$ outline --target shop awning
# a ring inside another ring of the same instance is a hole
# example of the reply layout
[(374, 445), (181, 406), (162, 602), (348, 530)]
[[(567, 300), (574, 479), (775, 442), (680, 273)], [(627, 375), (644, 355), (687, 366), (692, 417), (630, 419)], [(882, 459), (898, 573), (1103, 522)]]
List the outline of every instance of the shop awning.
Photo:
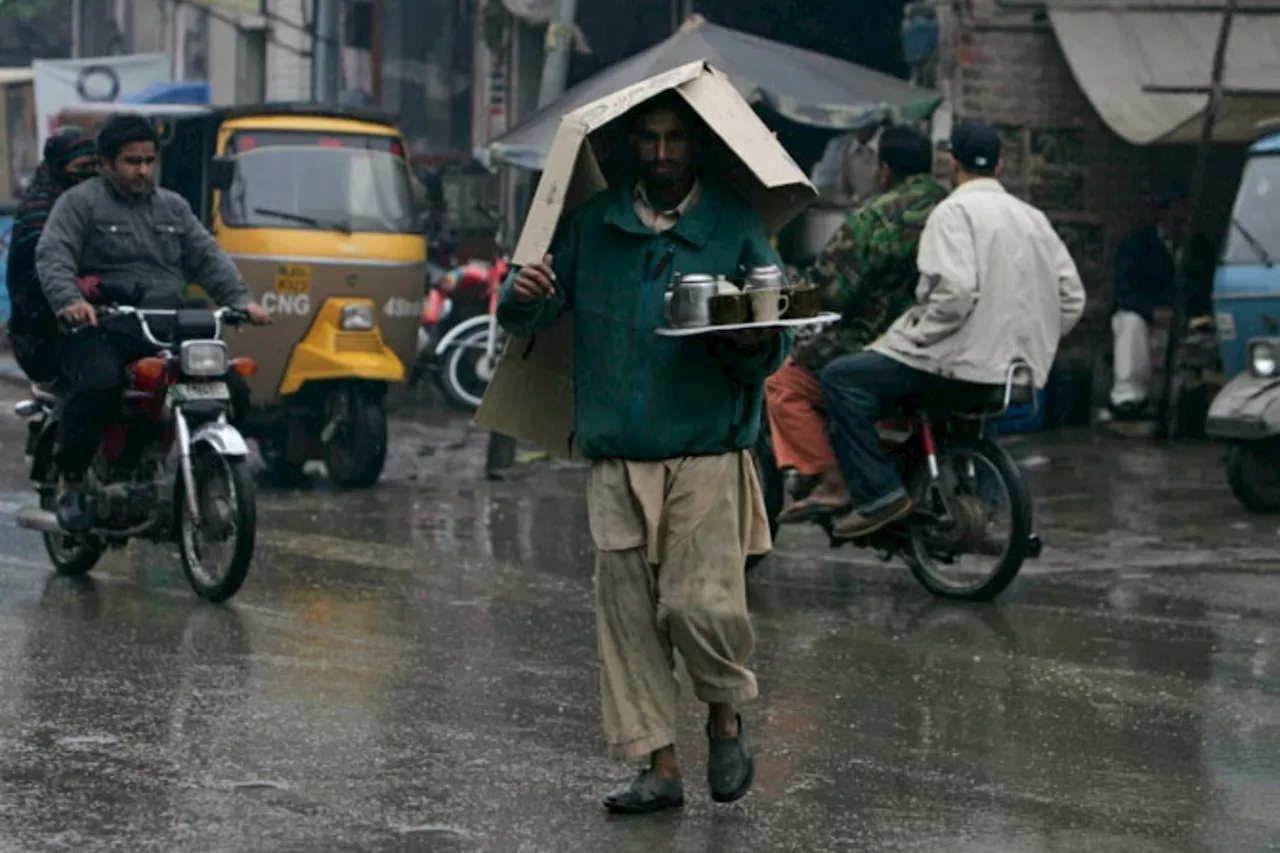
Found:
[[(1065, 57), (1082, 90), (1105, 123), (1122, 138), (1138, 146), (1158, 142), (1191, 142), (1199, 137), (1216, 44), (1223, 16), (1221, 0), (1198, 0), (1194, 5), (1183, 0), (1127, 0), (1110, 8), (1096, 0), (1075, 3), (1058, 0), (1049, 6), (1049, 17)], [(1257, 121), (1280, 115), (1280, 14), (1258, 11), (1263, 5), (1280, 7), (1280, 3), (1244, 2), (1234, 18), (1223, 77), (1227, 94), (1214, 136), (1218, 141), (1239, 142), (1255, 139)]]

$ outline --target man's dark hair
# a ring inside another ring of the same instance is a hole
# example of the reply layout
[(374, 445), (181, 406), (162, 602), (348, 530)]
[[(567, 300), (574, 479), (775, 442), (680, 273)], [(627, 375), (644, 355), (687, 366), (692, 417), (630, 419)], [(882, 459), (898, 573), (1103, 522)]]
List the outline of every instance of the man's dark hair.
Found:
[(895, 183), (915, 175), (930, 174), (933, 170), (934, 157), (932, 144), (928, 138), (921, 133), (905, 125), (896, 125), (887, 128), (881, 133), (878, 148), (879, 161), (888, 167), (892, 173)]
[(141, 115), (129, 113), (113, 115), (102, 126), (97, 135), (97, 146), (100, 156), (110, 161), (114, 161), (125, 146), (133, 143), (148, 142), (159, 145), (159, 135), (151, 123)]

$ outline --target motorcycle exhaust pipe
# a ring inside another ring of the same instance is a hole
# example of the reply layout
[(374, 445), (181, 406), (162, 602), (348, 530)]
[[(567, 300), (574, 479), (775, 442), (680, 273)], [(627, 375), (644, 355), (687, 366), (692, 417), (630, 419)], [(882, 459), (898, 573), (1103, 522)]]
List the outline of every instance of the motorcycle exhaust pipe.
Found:
[(55, 513), (36, 507), (25, 507), (17, 511), (15, 518), (17, 525), (21, 528), (49, 534), (59, 534), (66, 533), (58, 522)]

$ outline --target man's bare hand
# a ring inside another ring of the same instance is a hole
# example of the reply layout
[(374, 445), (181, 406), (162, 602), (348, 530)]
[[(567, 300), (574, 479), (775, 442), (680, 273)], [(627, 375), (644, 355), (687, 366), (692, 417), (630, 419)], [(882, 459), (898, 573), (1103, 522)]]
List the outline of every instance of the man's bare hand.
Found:
[(78, 302), (66, 308), (61, 312), (60, 317), (63, 321), (73, 328), (84, 326), (97, 326), (97, 318), (95, 309), (87, 302)]
[(251, 323), (259, 326), (271, 324), (273, 321), (271, 315), (261, 306), (255, 302), (252, 302), (245, 307), (245, 311), (249, 316)]
[(774, 339), (780, 332), (780, 328), (769, 328), (767, 329), (747, 329), (727, 331), (723, 333), (723, 337), (736, 348), (749, 350), (754, 349)]
[(522, 267), (518, 273), (514, 286), (516, 296), (519, 301), (526, 302), (549, 298), (554, 292), (554, 284), (556, 277), (551, 265), (553, 260), (552, 256), (548, 255), (540, 262)]

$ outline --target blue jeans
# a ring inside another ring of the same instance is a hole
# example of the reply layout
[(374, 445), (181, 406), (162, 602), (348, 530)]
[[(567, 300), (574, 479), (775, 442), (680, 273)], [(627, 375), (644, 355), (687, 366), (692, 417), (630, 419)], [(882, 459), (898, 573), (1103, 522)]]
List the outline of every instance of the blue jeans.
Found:
[(833, 360), (822, 372), (821, 383), (831, 438), (855, 511), (864, 516), (873, 514), (906, 496), (907, 492), (894, 465), (881, 448), (876, 426), (883, 416), (887, 405), (900, 400), (917, 398), (930, 392), (964, 384), (915, 369), (876, 352), (866, 351)]

